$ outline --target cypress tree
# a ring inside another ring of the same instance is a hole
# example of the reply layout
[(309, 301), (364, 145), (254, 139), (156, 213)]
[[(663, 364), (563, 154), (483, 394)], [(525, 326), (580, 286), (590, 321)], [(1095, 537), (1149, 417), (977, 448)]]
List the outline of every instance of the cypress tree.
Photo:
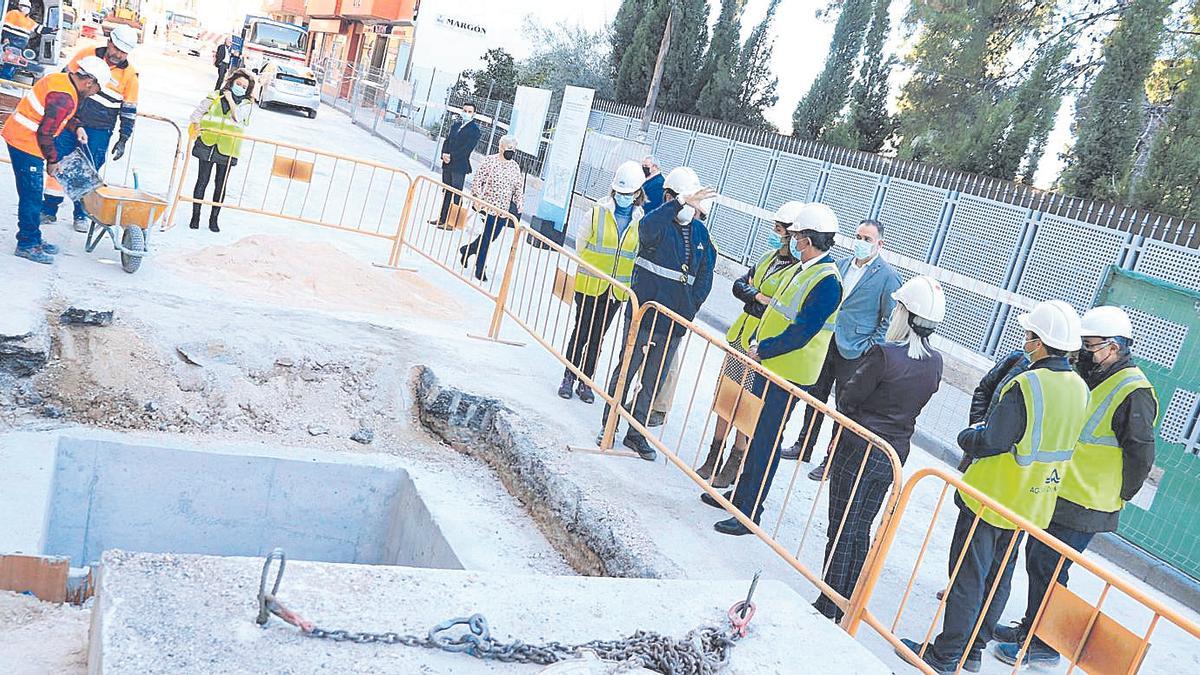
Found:
[(793, 113), (793, 135), (800, 138), (819, 139), (834, 127), (845, 105), (853, 76), (855, 63), (862, 47), (864, 35), (871, 20), (874, 0), (845, 0), (835, 28), (823, 69), (806, 94), (798, 103)]
[(623, 0), (614, 18), (609, 37), (611, 78), (615, 79), (618, 72), (622, 58), (633, 42), (635, 32), (641, 18), (640, 0)]
[(703, 117), (722, 118), (722, 109), (736, 92), (734, 72), (740, 57), (740, 18), (746, 0), (722, 0), (720, 15), (713, 29), (711, 41), (696, 80), (700, 93), (695, 105), (695, 112)]
[(999, 108), (1008, 118), (1008, 125), (993, 146), (990, 159), (982, 173), (1010, 180), (1020, 176), (1024, 182), (1031, 182), (1044, 150), (1061, 102), (1062, 65), (1071, 50), (1071, 44), (1065, 40), (1054, 44), (1039, 57), (1028, 76)]
[(1120, 21), (1106, 40), (1102, 55), (1104, 63), (1091, 86), (1077, 107), (1077, 131), (1075, 144), (1067, 158), (1067, 166), (1060, 179), (1063, 189), (1072, 195), (1095, 198), (1116, 198), (1128, 176), (1132, 163), (1132, 157), (1144, 120), (1145, 84), (1162, 42), (1165, 20), (1172, 2), (1168, 0), (1132, 0), (1121, 15)]
[(725, 119), (754, 127), (773, 128), (765, 119), (764, 112), (778, 101), (776, 91), (778, 79), (773, 73), (771, 66), (774, 40), (769, 34), (780, 0), (771, 0), (764, 17), (751, 32), (741, 50), (735, 71), (741, 79), (735, 88), (736, 96), (732, 99), (733, 109), (726, 111)]
[(1193, 220), (1200, 220), (1200, 38), (1193, 41), (1190, 67), (1186, 75), (1186, 80), (1174, 96), (1165, 126), (1159, 132), (1151, 149), (1145, 174), (1135, 189), (1135, 202), (1138, 206)]
[[(708, 27), (709, 5), (707, 0), (669, 0), (676, 8), (671, 43), (664, 62), (662, 86), (659, 102), (662, 109), (675, 112), (691, 112), (699, 92), (697, 84), (697, 64), (701, 63), (708, 43)], [(653, 39), (652, 55), (649, 72), (653, 72), (653, 66), (665, 25), (667, 12), (663, 12), (661, 26)], [(643, 87), (643, 102), (645, 92)]]
[(877, 0), (864, 44), (862, 61), (857, 79), (851, 89), (849, 113), (847, 119), (848, 131), (857, 150), (877, 153), (896, 131), (896, 121), (888, 111), (889, 87), (889, 76), (895, 59), (883, 51), (890, 29), (889, 11), (891, 0)]
[(642, 14), (637, 22), (632, 41), (624, 50), (618, 63), (614, 86), (615, 95), (619, 102), (635, 105), (644, 105), (646, 98), (669, 9), (669, 0), (649, 0), (641, 5)]

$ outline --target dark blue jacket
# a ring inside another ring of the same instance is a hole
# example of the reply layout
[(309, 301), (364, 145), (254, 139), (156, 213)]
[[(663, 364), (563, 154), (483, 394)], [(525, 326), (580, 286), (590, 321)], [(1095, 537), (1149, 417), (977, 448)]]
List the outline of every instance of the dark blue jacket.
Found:
[[(706, 227), (700, 220), (690, 222), (691, 251), (686, 251), (684, 245), (683, 226), (675, 222), (675, 217), (682, 207), (677, 200), (671, 200), (644, 217), (639, 226), (638, 264), (634, 268), (631, 286), (640, 303), (656, 301), (689, 320), (693, 320), (711, 291), (716, 258), (716, 252)], [(646, 268), (645, 262), (670, 271), (672, 279), (665, 277)], [(676, 272), (682, 277), (684, 264), (695, 281), (689, 284), (674, 276)]]
[(661, 206), (664, 200), (664, 184), (665, 180), (663, 175), (660, 173), (644, 181), (642, 188), (645, 194), (645, 200), (643, 207), (645, 213), (649, 213), (655, 210)]
[(460, 121), (452, 123), (449, 132), (442, 145), (441, 153), (450, 155), (450, 161), (447, 167), (453, 172), (468, 174), (474, 171), (470, 162), (470, 157), (481, 137), (481, 131), (478, 125), (473, 120), (464, 126)]
[[(762, 360), (770, 359), (803, 347), (820, 331), (831, 314), (838, 309), (842, 299), (842, 287), (840, 279), (837, 275), (830, 275), (821, 280), (810, 292), (797, 314), (795, 321), (776, 336), (762, 340), (758, 345), (758, 354)], [(835, 262), (830, 255), (826, 253), (817, 264)]]
[[(126, 101), (116, 105), (107, 91), (102, 91), (81, 101), (76, 114), (80, 125), (86, 129), (102, 129), (111, 130), (120, 122), (119, 137), (129, 137), (132, 133), (137, 113), (137, 103)], [(107, 46), (95, 49), (94, 56), (103, 59), (107, 51)], [(130, 65), (126, 59), (113, 69), (126, 68)]]

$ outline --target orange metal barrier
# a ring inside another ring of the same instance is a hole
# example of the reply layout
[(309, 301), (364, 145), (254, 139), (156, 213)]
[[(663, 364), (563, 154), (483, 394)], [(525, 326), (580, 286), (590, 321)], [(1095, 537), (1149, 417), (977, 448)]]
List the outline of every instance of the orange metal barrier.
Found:
[[(389, 240), (397, 237), (402, 213), (408, 204), (401, 196), (410, 194), (412, 180), (407, 172), (379, 163), (303, 146), (243, 135), (239, 158), (226, 177), (225, 194), (221, 201), (211, 199), (216, 178), (212, 177), (202, 197), (195, 197), (188, 183), (190, 166), (199, 164), (188, 151), (165, 230), (175, 226), (177, 206), (181, 203), (213, 206), (341, 230)], [(197, 137), (189, 133), (189, 148)]]
[[(1034, 538), (1058, 554), (1054, 579), (1067, 561), (1072, 562), (1072, 586), (1077, 589), (1084, 574), (1103, 585), (1094, 602), (1054, 582), (1033, 617), (1032, 630), (1020, 648), (1022, 659), (1035, 635), (1057, 651), (1071, 664), (1068, 673), (1078, 667), (1089, 673), (1138, 673), (1149, 653), (1151, 639), (1163, 618), (1190, 637), (1200, 641), (1200, 626), (1133, 585), (962, 481), (958, 475), (941, 468), (925, 468), (914, 473), (904, 485), (893, 519), (881, 526), (878, 544), (881, 554), (865, 569), (844, 625), (851, 634), (864, 622), (891, 643), (908, 661), (916, 663), (919, 657), (903, 646), (897, 637), (940, 515), (951, 488), (981, 501), (981, 512), (990, 510), (1015, 524), (1024, 537)], [(881, 619), (878, 608), (884, 601), (873, 592), (895, 550), (894, 544), (908, 514), (909, 505), (917, 488), (931, 481), (941, 483), (936, 507), (927, 527), (920, 521), (925, 533), (902, 596), (898, 600), (890, 626)], [(973, 540), (981, 518), (975, 515), (961, 555), (950, 561), (949, 579), (942, 561), (936, 561), (932, 582), (923, 586), (941, 586), (946, 598), (962, 567), (967, 545)], [(924, 647), (934, 635), (947, 603), (945, 597), (938, 602), (931, 618), (905, 624)], [(1106, 602), (1112, 604), (1114, 594), (1124, 597), (1122, 610), (1140, 612), (1146, 620), (1144, 628), (1130, 629), (1103, 611)], [(1185, 672), (1195, 667), (1189, 657), (1163, 649), (1154, 672)], [(984, 604), (973, 627), (969, 646), (981, 629), (984, 615), (998, 590), (1000, 575), (988, 588)], [(1017, 555), (1018, 537), (1013, 537), (1006, 548), (1003, 559), (1006, 564)], [(965, 661), (965, 653), (959, 663), (960, 673)]]

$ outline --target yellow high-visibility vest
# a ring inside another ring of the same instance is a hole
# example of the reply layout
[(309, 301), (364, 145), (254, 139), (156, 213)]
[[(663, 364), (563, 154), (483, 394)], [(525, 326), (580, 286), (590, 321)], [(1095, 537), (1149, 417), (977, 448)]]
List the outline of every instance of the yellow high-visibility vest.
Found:
[[(819, 282), (830, 276), (840, 278), (836, 265), (830, 262), (815, 264), (804, 270), (799, 264), (788, 269), (794, 270), (792, 276), (782, 284), (783, 290), (778, 293), (763, 314), (757, 337), (761, 341), (778, 336), (795, 321), (809, 295)], [(836, 308), (814, 337), (803, 347), (763, 361), (763, 365), (787, 380), (799, 385), (809, 385), (816, 381), (823, 366), (827, 351), (832, 340), (837, 314)]]
[[(778, 258), (778, 250), (773, 250), (764, 255), (756, 265), (750, 282), (760, 293), (773, 298), (785, 280), (789, 278), (793, 269), (792, 265), (786, 266), (768, 275), (769, 270)], [(742, 312), (737, 318), (727, 333), (726, 338), (728, 343), (736, 345), (743, 351), (749, 350), (750, 342), (759, 326), (761, 318)]]
[[(1075, 446), (1087, 417), (1088, 387), (1074, 371), (1054, 371), (1042, 368), (1029, 370), (1013, 378), (1002, 390), (1002, 397), (1015, 387), (1019, 387), (1025, 404), (1026, 426), (1024, 434), (1009, 452), (975, 460), (965, 474), (963, 480), (1042, 529), (1051, 521), (1063, 474), (1067, 471)], [(967, 506), (989, 524), (1002, 529), (1015, 529), (1015, 524), (989, 509), (984, 509), (978, 500), (960, 491), (960, 497)]]
[(232, 108), (229, 113), (224, 113), (221, 105), (222, 95), (213, 93), (209, 96), (211, 102), (208, 110), (201, 119), (199, 125), (201, 142), (211, 147), (215, 146), (222, 155), (235, 158), (239, 156), (242, 140), (241, 136), (244, 128), (248, 125), (248, 120), (234, 120), (236, 107)]
[(1157, 397), (1150, 382), (1139, 368), (1132, 366), (1113, 372), (1090, 393), (1086, 422), (1076, 445), (1069, 469), (1060, 486), (1059, 498), (1093, 510), (1108, 512), (1120, 511), (1124, 503), (1120, 495), (1123, 479), (1123, 454), (1112, 426), (1114, 411), (1135, 391), (1148, 388), (1157, 402)]
[[(602, 205), (592, 209), (592, 228), (588, 239), (584, 241), (579, 254), (584, 261), (628, 286), (631, 280), (639, 243), (640, 208), (636, 207), (623, 236), (619, 232), (614, 214)], [(611, 282), (590, 273), (586, 267), (580, 266), (575, 274), (575, 291), (590, 296), (599, 296), (612, 286)], [(618, 287), (612, 287), (612, 294), (619, 302), (628, 299), (628, 292)]]

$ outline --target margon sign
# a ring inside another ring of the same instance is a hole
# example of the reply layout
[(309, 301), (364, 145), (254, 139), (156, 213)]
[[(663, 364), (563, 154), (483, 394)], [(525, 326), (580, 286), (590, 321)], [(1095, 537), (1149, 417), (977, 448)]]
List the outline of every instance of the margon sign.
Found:
[(486, 27), (463, 20), (443, 15), (437, 15), (436, 19), (436, 23), (443, 26), (460, 30), (479, 34), (486, 37), (487, 31)]

